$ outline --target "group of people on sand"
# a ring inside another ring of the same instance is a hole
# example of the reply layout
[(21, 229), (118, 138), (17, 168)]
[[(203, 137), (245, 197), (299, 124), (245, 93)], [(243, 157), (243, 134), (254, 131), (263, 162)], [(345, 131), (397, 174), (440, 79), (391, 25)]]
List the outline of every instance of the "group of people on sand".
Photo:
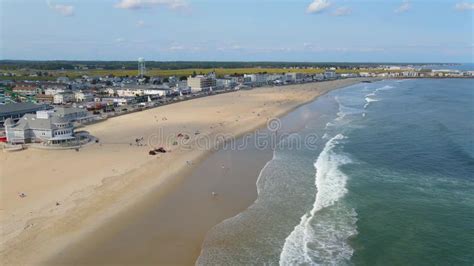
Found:
[[(144, 137), (139, 137), (141, 138), (136, 138), (135, 141), (135, 145), (138, 146), (144, 146), (143, 141), (144, 141)], [(132, 145), (131, 142), (130, 145)]]

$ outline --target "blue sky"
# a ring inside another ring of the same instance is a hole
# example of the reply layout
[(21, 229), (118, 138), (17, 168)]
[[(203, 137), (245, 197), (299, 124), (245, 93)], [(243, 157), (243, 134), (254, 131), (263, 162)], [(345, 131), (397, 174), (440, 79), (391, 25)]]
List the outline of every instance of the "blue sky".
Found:
[(375, 0), (369, 1), (347, 0), (144, 0), (0, 0), (1, 32), (0, 59), (64, 60), (134, 60), (140, 56), (150, 60), (283, 61), (346, 62), (473, 62), (474, 36), (473, 27), (474, 1), (452, 0), (429, 1), (425, 0)]

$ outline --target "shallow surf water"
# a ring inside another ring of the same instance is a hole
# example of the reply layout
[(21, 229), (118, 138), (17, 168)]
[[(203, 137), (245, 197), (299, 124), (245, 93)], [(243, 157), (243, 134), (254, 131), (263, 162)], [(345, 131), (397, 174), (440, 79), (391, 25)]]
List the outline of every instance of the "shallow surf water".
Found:
[[(419, 80), (390, 80), (372, 83), (362, 83), (334, 91), (295, 111), (289, 119), (304, 119), (305, 126), (295, 130), (283, 127), (279, 134), (288, 133), (276, 148), (272, 158), (261, 171), (257, 184), (258, 198), (246, 211), (215, 226), (207, 235), (197, 264), (321, 264), (325, 265), (376, 264), (460, 264), (471, 265), (474, 261), (474, 176), (474, 84), (472, 79), (423, 79)], [(316, 145), (296, 147), (287, 144), (303, 140), (310, 135), (319, 136)]]

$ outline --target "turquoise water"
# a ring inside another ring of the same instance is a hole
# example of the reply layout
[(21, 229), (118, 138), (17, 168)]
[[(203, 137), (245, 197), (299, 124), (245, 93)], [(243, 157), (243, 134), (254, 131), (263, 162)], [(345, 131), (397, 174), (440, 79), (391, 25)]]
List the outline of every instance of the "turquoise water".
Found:
[[(264, 264), (379, 265), (474, 265), (474, 79), (422, 79), (416, 80), (390, 80), (373, 83), (364, 83), (334, 91), (312, 103), (305, 106), (283, 119), (282, 135), (288, 133), (274, 153), (274, 157), (261, 172), (257, 184), (259, 195), (257, 201), (244, 212), (216, 226), (206, 237), (198, 264)], [(316, 146), (295, 149), (285, 144), (301, 140), (310, 135), (319, 136)], [(285, 128), (285, 121), (298, 120), (305, 121), (305, 127), (297, 129)]]

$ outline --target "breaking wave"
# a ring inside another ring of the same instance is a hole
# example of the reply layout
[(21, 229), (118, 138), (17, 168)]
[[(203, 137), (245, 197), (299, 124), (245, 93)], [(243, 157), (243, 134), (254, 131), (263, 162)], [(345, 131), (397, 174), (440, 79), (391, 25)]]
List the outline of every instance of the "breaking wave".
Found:
[(348, 264), (353, 253), (353, 249), (347, 242), (348, 238), (357, 233), (356, 226), (357, 216), (356, 212), (339, 201), (347, 192), (346, 185), (347, 177), (343, 172), (339, 170), (340, 166), (351, 162), (347, 156), (335, 152), (334, 148), (345, 138), (342, 134), (338, 134), (327, 142), (324, 148), (315, 163), (316, 173), (316, 182), (317, 191), (313, 209), (302, 217), (300, 222), (286, 239), (283, 249), (280, 255), (280, 265), (309, 264), (328, 264), (335, 265)]
[(385, 86), (375, 89), (373, 92), (366, 95), (365, 94), (365, 99), (366, 103), (363, 108), (366, 109), (367, 109), (372, 102), (376, 102), (380, 100), (373, 98), (373, 97), (377, 96), (377, 92), (382, 91), (390, 90), (391, 89), (395, 88), (394, 86), (386, 85)]

